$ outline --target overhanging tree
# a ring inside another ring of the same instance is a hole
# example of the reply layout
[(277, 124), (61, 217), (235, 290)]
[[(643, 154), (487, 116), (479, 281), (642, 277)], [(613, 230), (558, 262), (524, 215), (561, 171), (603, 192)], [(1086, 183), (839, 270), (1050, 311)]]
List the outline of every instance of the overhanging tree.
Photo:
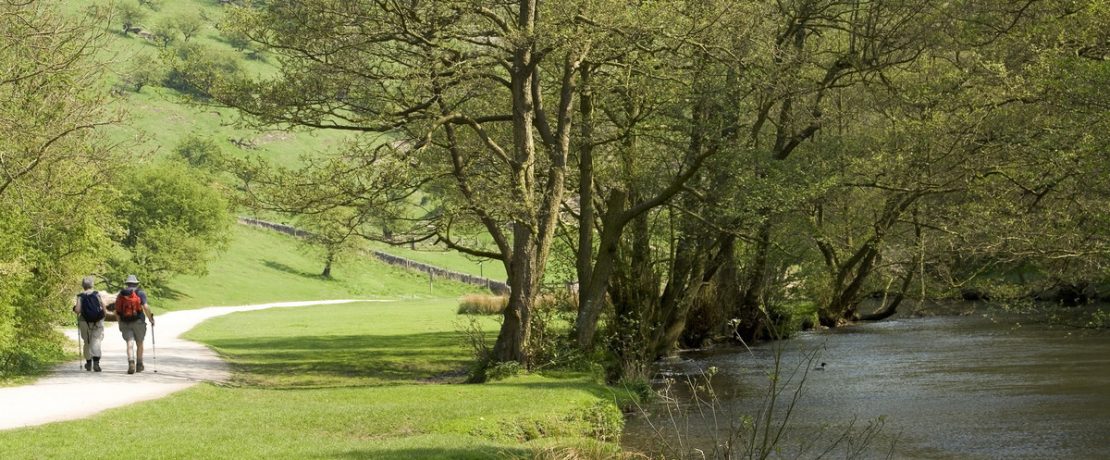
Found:
[(531, 310), (544, 272), (564, 196), (578, 71), (592, 44), (575, 17), (577, 4), (546, 5), (534, 0), (523, 0), (486, 6), (475, 2), (327, 2), (271, 3), (259, 9), (239, 9), (232, 17), (236, 28), (281, 57), (281, 77), (269, 80), (223, 79), (208, 92), (215, 101), (238, 108), (258, 122), (389, 135), (398, 141), (382, 147), (424, 173), (451, 182), (451, 199), (470, 221), (479, 223), (492, 241), (491, 248), (470, 247), (454, 236), (458, 229), (450, 211), (433, 218), (433, 232), (448, 246), (473, 255), (501, 260), (508, 272), (511, 295), (492, 360), (525, 362)]
[(119, 121), (118, 114), (106, 109), (107, 95), (100, 84), (104, 65), (95, 58), (103, 42), (102, 18), (69, 18), (45, 2), (0, 0), (0, 106), (0, 376), (32, 370), (41, 362), (62, 356), (62, 338), (54, 328), (69, 315), (57, 306), (66, 304), (78, 278), (92, 271), (101, 260), (99, 252), (110, 246), (109, 225), (103, 222), (113, 195), (110, 184), (115, 175), (111, 163), (117, 158), (106, 141), (97, 134), (96, 128)]

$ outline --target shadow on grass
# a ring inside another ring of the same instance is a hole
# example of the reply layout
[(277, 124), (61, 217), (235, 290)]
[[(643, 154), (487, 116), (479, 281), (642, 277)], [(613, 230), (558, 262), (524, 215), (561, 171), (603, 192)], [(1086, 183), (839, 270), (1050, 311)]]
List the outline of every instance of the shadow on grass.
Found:
[(396, 460), (427, 459), (473, 459), (477, 460), (496, 459), (516, 459), (531, 458), (533, 451), (525, 449), (511, 449), (488, 447), (473, 447), (469, 448), (426, 448), (392, 449), (385, 448), (377, 449), (372, 448), (354, 450), (343, 453), (336, 457), (330, 455), (326, 458)]
[(157, 295), (164, 300), (180, 300), (191, 297), (182, 291), (168, 287), (164, 286), (160, 286)]
[(310, 279), (327, 281), (331, 281), (331, 279), (322, 277), (321, 274), (302, 271), (281, 263), (269, 260), (265, 260), (263, 264), (267, 267), (276, 270)]
[(611, 399), (614, 395), (614, 390), (599, 384), (597, 385), (583, 385), (581, 380), (576, 379), (572, 380), (563, 380), (539, 382), (495, 382), (490, 384), (493, 385), (524, 388), (530, 391), (537, 390), (564, 390), (585, 391), (596, 397), (603, 399)]
[(466, 366), (470, 358), (470, 352), (463, 347), (460, 334), (456, 332), (437, 332), (433, 333), (397, 335), (352, 335), (273, 337), (210, 340), (206, 342), (230, 358), (239, 374), (239, 379), (272, 387), (290, 388), (307, 387), (361, 386), (366, 384), (411, 383)]

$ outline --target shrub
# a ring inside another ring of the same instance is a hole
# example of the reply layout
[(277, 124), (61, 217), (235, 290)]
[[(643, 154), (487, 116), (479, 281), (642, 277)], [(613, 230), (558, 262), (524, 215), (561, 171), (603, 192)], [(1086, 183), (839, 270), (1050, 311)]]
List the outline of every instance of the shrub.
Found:
[(252, 44), (250, 39), (244, 32), (233, 30), (225, 30), (221, 32), (221, 36), (227, 44), (237, 51), (243, 52)]
[(65, 340), (60, 333), (51, 332), (41, 336), (31, 337), (22, 337), (17, 344), (6, 349), (0, 349), (0, 382), (13, 377), (27, 376), (40, 374), (51, 369), (53, 365), (65, 357), (65, 351), (62, 346)]
[(138, 4), (147, 8), (153, 11), (161, 11), (163, 0), (138, 0)]
[(146, 16), (146, 12), (140, 8), (138, 4), (126, 1), (115, 4), (115, 16), (120, 22), (123, 34), (126, 35), (142, 21)]
[(219, 79), (232, 78), (241, 71), (241, 65), (239, 57), (229, 51), (220, 50), (200, 45), (194, 42), (186, 42), (165, 56), (171, 67), (163, 81), (163, 86), (200, 98), (205, 98)]
[(531, 334), (526, 345), (530, 359), (530, 365), (532, 369), (584, 371), (593, 371), (594, 362), (580, 351), (569, 332), (574, 325), (576, 313), (576, 300), (573, 295), (558, 293), (546, 293), (538, 297), (530, 317)]
[(122, 75), (119, 84), (120, 88), (137, 93), (141, 92), (142, 88), (148, 85), (157, 83), (164, 79), (164, 70), (159, 66), (153, 66), (148, 63), (141, 65), (137, 65), (130, 71)]
[(222, 151), (219, 146), (209, 138), (193, 134), (183, 139), (179, 143), (174, 149), (175, 153), (189, 164), (195, 167), (215, 169), (221, 166), (224, 159)]
[(514, 361), (510, 361), (506, 362), (500, 362), (494, 363), (486, 367), (485, 372), (486, 381), (494, 381), (501, 380), (522, 374), (524, 371), (520, 364)]

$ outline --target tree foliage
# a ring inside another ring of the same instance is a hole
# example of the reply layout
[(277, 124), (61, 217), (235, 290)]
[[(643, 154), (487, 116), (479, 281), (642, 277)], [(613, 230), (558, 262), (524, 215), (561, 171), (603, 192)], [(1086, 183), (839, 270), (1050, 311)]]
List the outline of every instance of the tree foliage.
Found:
[(1059, 274), (1101, 267), (1105, 258), (1104, 209), (1104, 139), (1083, 129), (1105, 125), (1105, 95), (1098, 90), (1106, 75), (1105, 6), (1098, 2), (713, 1), (611, 2), (337, 2), (314, 0), (233, 8), (222, 30), (272, 51), (281, 65), (277, 76), (250, 79), (204, 59), (182, 59), (174, 74), (182, 86), (242, 112), (248, 125), (337, 130), (353, 133), (355, 142), (293, 172), (245, 162), (237, 168), (250, 200), (262, 208), (311, 216), (338, 212), (348, 224), (344, 232), (397, 243), (425, 238), (477, 257), (504, 263), (513, 289), (493, 359), (528, 362), (529, 313), (546, 275), (554, 243), (569, 249), (581, 291), (574, 333), (582, 350), (594, 348), (600, 323), (642, 362), (673, 349), (679, 341), (718, 336), (766, 338), (788, 302), (815, 301), (826, 326), (869, 316), (859, 306), (870, 294), (883, 293), (882, 315), (895, 311), (913, 284), (983, 272), (985, 265), (1034, 266)]
[(112, 211), (111, 218), (120, 228), (119, 246), (111, 255), (106, 265), (104, 276), (109, 285), (119, 285), (127, 274), (136, 274), (153, 293), (162, 293), (166, 281), (176, 274), (202, 275), (206, 273), (206, 261), (209, 256), (227, 243), (228, 227), (231, 222), (227, 204), (220, 191), (209, 184), (206, 176), (181, 164), (169, 162), (134, 168), (122, 167), (120, 171), (119, 206)]
[(125, 115), (113, 109), (105, 79), (108, 65), (102, 61), (106, 16), (94, 9), (84, 17), (69, 17), (47, 2), (0, 1), (0, 113), (0, 227), (0, 377), (31, 372), (62, 356), (63, 337), (57, 331), (58, 326), (72, 324), (70, 308), (82, 277), (93, 273), (118, 285), (127, 273), (138, 273), (156, 286), (173, 273), (203, 273), (203, 256), (222, 241), (227, 222), (226, 202), (208, 184), (207, 176), (196, 176), (183, 166), (151, 167), (122, 145), (110, 141), (100, 128), (121, 122)]
[(110, 163), (114, 156), (94, 129), (116, 121), (116, 115), (105, 109), (106, 95), (97, 89), (102, 67), (90, 58), (101, 42), (102, 28), (93, 26), (95, 20), (69, 21), (53, 8), (38, 2), (4, 1), (0, 3), (0, 67), (6, 70), (0, 75), (0, 169), (0, 359), (0, 376), (27, 371), (60, 353), (60, 342), (53, 326), (64, 316), (72, 282), (93, 269), (98, 261), (95, 253), (112, 244), (103, 225), (100, 202), (112, 200)]
[(133, 31), (131, 30), (139, 27), (140, 23), (147, 17), (147, 12), (138, 4), (127, 0), (123, 0), (113, 4), (114, 13), (120, 22), (122, 27), (123, 34), (126, 35)]

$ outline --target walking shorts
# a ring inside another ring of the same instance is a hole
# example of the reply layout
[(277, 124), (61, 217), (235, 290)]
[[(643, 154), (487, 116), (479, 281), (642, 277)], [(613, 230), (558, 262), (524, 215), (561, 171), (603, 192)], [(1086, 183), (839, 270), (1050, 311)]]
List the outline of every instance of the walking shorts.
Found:
[(145, 335), (147, 327), (145, 319), (142, 318), (131, 321), (119, 321), (119, 328), (125, 341), (129, 341), (134, 340), (138, 343), (143, 343), (145, 339)]

